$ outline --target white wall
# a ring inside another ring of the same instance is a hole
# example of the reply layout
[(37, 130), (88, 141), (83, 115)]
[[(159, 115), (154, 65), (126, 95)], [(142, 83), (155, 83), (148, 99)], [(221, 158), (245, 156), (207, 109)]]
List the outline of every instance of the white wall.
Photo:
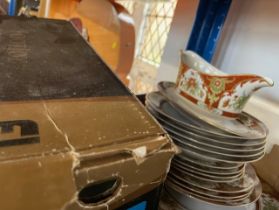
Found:
[(213, 63), (222, 70), (231, 73), (252, 73), (270, 77), (275, 81), (275, 86), (272, 88), (268, 88), (259, 91), (262, 96), (279, 102), (279, 0), (233, 0), (224, 28)]
[(253, 96), (248, 103), (245, 110), (258, 118), (266, 124), (270, 131), (268, 138), (267, 151), (270, 151), (273, 144), (279, 144), (279, 63), (279, 0), (233, 0), (222, 34), (220, 42), (218, 44), (218, 48), (213, 61), (213, 64), (223, 71), (230, 73), (252, 73), (269, 77), (273, 79), (275, 83), (275, 87), (262, 89), (257, 92), (257, 96)]

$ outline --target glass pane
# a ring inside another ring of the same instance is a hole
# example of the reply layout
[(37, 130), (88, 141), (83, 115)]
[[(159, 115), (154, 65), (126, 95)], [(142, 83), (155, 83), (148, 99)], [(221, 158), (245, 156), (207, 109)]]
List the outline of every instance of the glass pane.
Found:
[(176, 5), (177, 1), (173, 0), (169, 2), (150, 3), (145, 17), (145, 21), (143, 34), (141, 38), (142, 41), (139, 47), (139, 52), (138, 56), (143, 60), (156, 66), (160, 64), (163, 52), (166, 42), (168, 33), (170, 29), (170, 26)]
[(134, 10), (134, 1), (128, 0), (120, 0), (116, 1), (116, 2), (122, 5), (127, 9), (130, 14), (133, 14)]

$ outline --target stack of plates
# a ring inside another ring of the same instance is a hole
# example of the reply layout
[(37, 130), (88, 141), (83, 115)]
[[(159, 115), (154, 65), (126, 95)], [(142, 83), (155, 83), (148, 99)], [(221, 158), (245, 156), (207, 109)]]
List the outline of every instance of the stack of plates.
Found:
[[(188, 111), (189, 107), (182, 107), (176, 104), (176, 100), (169, 98), (161, 89), (161, 92), (152, 92), (146, 96), (146, 106), (149, 111), (161, 124), (170, 135), (181, 151), (173, 160), (169, 174), (166, 183), (166, 191), (172, 195), (185, 209), (194, 210), (200, 210), (236, 209), (234, 210), (249, 209), (254, 210), (258, 209), (257, 202), (261, 194), (261, 185), (252, 166), (246, 163), (255, 161), (263, 157), (266, 143), (267, 130), (263, 123), (246, 113), (242, 113), (240, 118), (232, 122), (221, 121), (222, 126), (217, 126), (199, 117)], [(243, 133), (249, 133), (249, 135), (238, 135), (238, 129)]]

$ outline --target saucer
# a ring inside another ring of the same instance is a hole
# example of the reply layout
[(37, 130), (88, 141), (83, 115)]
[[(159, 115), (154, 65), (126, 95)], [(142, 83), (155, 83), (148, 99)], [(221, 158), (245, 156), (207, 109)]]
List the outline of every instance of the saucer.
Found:
[[(247, 165), (244, 177), (238, 181), (231, 182), (225, 183), (214, 183), (200, 180), (194, 176), (190, 177), (187, 175), (183, 174), (179, 171), (171, 170), (169, 175), (167, 179), (168, 184), (169, 180), (180, 188), (186, 189), (186, 194), (188, 190), (188, 193), (193, 194), (193, 193), (203, 195), (205, 200), (208, 197), (213, 198), (224, 199), (231, 198), (234, 200), (238, 199), (243, 198), (247, 195), (251, 196), (250, 197), (250, 202), (257, 200), (261, 194), (262, 189), (261, 184), (259, 180), (256, 175), (256, 173), (251, 165)], [(239, 204), (233, 202), (231, 205), (239, 205)], [(242, 202), (248, 202), (246, 200)]]
[(186, 173), (190, 173), (197, 176), (214, 181), (225, 181), (225, 182), (229, 181), (233, 181), (238, 179), (241, 178), (242, 175), (243, 177), (244, 171), (240, 171), (240, 173), (230, 175), (224, 174), (214, 174), (202, 171), (199, 171), (192, 168), (191, 165), (181, 164), (181, 163), (174, 160), (172, 162), (172, 167), (176, 168), (182, 171), (185, 171)]
[(176, 138), (172, 137), (172, 138), (177, 146), (179, 146), (182, 152), (182, 154), (186, 154), (185, 155), (191, 150), (191, 152), (195, 152), (195, 153), (199, 154), (200, 158), (205, 159), (217, 160), (220, 161), (232, 163), (236, 163), (253, 162), (258, 160), (264, 156), (265, 152), (257, 153), (259, 154), (247, 155), (232, 155), (215, 152), (208, 150), (209, 149), (199, 147), (192, 144), (186, 143), (181, 144), (181, 141), (178, 141)]
[(211, 165), (205, 164), (203, 162), (192, 160), (188, 158), (186, 158), (184, 159), (178, 156), (175, 156), (172, 161), (177, 163), (184, 167), (195, 170), (197, 172), (205, 173), (210, 174), (217, 176), (233, 176), (243, 173), (244, 168), (244, 164), (235, 168), (225, 169), (227, 168), (217, 167), (212, 167)]
[[(177, 126), (169, 121), (165, 120), (160, 117), (156, 115), (156, 118), (165, 129), (178, 134), (184, 137), (190, 138), (196, 140), (198, 140), (200, 144), (209, 145), (212, 147), (219, 149), (228, 150), (234, 152), (242, 151), (243, 152), (248, 152), (264, 150), (266, 142), (266, 140), (263, 141), (258, 144), (254, 145), (238, 144), (233, 144), (216, 139), (202, 136)], [(151, 112), (155, 111), (150, 109), (153, 109), (147, 106), (147, 109)]]
[(238, 167), (243, 167), (244, 163), (242, 161), (241, 163), (235, 162), (230, 162), (222, 160), (215, 159), (210, 157), (208, 157), (197, 152), (192, 150), (186, 150), (182, 148), (179, 149), (181, 149), (181, 153), (175, 156), (176, 159), (176, 157), (182, 160), (188, 160), (188, 159), (199, 163), (200, 165), (205, 166), (211, 167), (216, 169), (229, 170), (237, 170), (240, 168)]
[(172, 137), (180, 143), (182, 144), (186, 143), (191, 144), (194, 146), (196, 146), (207, 150), (213, 152), (220, 153), (218, 154), (231, 155), (240, 157), (242, 156), (247, 157), (250, 155), (255, 155), (263, 153), (265, 149), (265, 147), (258, 148), (251, 150), (227, 148), (225, 147), (220, 147), (213, 144), (213, 145), (207, 142), (202, 142), (200, 138), (196, 138), (196, 139), (188, 137), (187, 135), (182, 135), (173, 130), (169, 129), (168, 127), (164, 127), (165, 129), (170, 135)]
[(225, 210), (223, 209), (230, 210), (262, 210), (258, 202), (260, 197), (261, 191), (261, 185), (262, 184), (258, 183), (255, 188), (249, 197), (243, 201), (237, 202), (221, 202), (214, 200), (208, 199), (203, 197), (195, 196), (180, 188), (169, 184), (168, 180), (165, 186), (166, 190), (173, 198), (174, 199), (184, 207), (187, 209), (208, 210)]
[(166, 182), (166, 185), (174, 189), (182, 190), (185, 194), (189, 194), (193, 196), (213, 202), (226, 202), (231, 201), (236, 202), (240, 202), (248, 198), (252, 191), (241, 195), (214, 193), (209, 192), (205, 190), (201, 190), (192, 186), (188, 186), (187, 184), (183, 184), (181, 183), (173, 177), (171, 176), (169, 176)]
[(210, 143), (212, 147), (213, 146), (225, 148), (229, 149), (233, 151), (236, 150), (240, 150), (250, 152), (248, 151), (263, 150), (265, 147), (266, 143), (266, 139), (254, 139), (256, 140), (249, 139), (249, 140), (234, 138), (233, 139), (229, 138), (230, 137), (226, 138), (220, 137), (222, 138), (215, 137), (204, 133), (203, 134), (201, 130), (196, 130), (186, 127), (183, 125), (179, 124), (174, 121), (170, 119), (168, 119), (160, 113), (158, 112), (161, 110), (157, 110), (149, 104), (147, 104), (146, 107), (149, 112), (153, 115), (164, 128), (175, 132), (178, 133), (183, 136), (186, 136), (190, 138), (197, 139), (202, 143)]
[(185, 123), (191, 127), (191, 125), (195, 128), (202, 128), (202, 130), (212, 132), (212, 134), (225, 134), (232, 135), (211, 125), (207, 123), (200, 120), (194, 116), (187, 113), (182, 113), (174, 106), (167, 101), (168, 100), (162, 93), (158, 92), (152, 92), (146, 95), (146, 103), (149, 104), (149, 101), (153, 106), (154, 107), (160, 107), (163, 103), (168, 102), (169, 106), (167, 108), (166, 112), (169, 117), (173, 119), (177, 119), (178, 123), (179, 122)]
[(195, 118), (191, 118), (189, 113), (180, 110), (175, 106), (165, 97), (159, 92), (153, 92), (146, 95), (146, 105), (147, 109), (153, 113), (156, 118), (166, 121), (170, 122), (173, 126), (178, 127), (188, 132), (191, 132), (200, 136), (210, 138), (223, 143), (226, 144), (239, 146), (240, 145), (254, 146), (259, 145), (263, 146), (265, 142), (265, 138), (254, 138), (239, 136), (222, 131), (220, 133), (220, 129), (217, 128), (211, 129), (207, 123), (203, 122), (201, 123), (199, 119)]
[(186, 112), (209, 124), (210, 125), (215, 127), (219, 129), (238, 136), (253, 139), (266, 138), (268, 132), (266, 126), (261, 122), (255, 118), (248, 114), (244, 112), (241, 113), (238, 118), (227, 118), (207, 111), (188, 101), (179, 95), (175, 88), (175, 83), (171, 82), (159, 82), (158, 87), (159, 91), (173, 104), (185, 112)]
[(223, 182), (213, 182), (210, 180), (206, 180), (197, 176), (193, 174), (183, 172), (172, 167), (169, 173), (169, 176), (174, 178), (180, 182), (183, 186), (185, 185), (191, 188), (195, 188), (197, 190), (201, 192), (207, 192), (212, 195), (221, 194), (225, 196), (234, 195), (240, 195), (249, 194), (254, 187), (256, 182), (257, 182), (257, 178), (254, 178), (249, 175), (246, 169), (244, 176), (243, 176), (239, 179), (233, 181)]

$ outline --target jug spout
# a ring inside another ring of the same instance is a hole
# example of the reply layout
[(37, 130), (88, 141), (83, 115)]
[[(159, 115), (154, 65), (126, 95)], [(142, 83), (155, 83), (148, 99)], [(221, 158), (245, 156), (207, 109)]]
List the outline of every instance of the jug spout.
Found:
[[(226, 113), (226, 112), (238, 114), (242, 111), (245, 105), (253, 93), (263, 87), (270, 87), (274, 85), (274, 83), (270, 78), (258, 76), (256, 75), (229, 75), (231, 76), (227, 76), (227, 81), (231, 79), (232, 79), (231, 82), (232, 86), (225, 91), (223, 93), (218, 103), (218, 109), (219, 109)], [(228, 86), (230, 86), (229, 83)]]
[(244, 75), (231, 75), (232, 79), (234, 76), (236, 80), (239, 80), (238, 84), (235, 88), (235, 92), (242, 92), (242, 95), (250, 96), (251, 95), (256, 91), (264, 87), (272, 87), (274, 84), (273, 80), (267, 77), (263, 77), (256, 75), (246, 75), (242, 74)]
[(255, 89), (257, 90), (263, 87), (270, 87), (274, 86), (274, 81), (271, 79), (267, 77), (262, 77), (263, 83), (262, 81), (261, 85), (257, 86), (259, 87)]

